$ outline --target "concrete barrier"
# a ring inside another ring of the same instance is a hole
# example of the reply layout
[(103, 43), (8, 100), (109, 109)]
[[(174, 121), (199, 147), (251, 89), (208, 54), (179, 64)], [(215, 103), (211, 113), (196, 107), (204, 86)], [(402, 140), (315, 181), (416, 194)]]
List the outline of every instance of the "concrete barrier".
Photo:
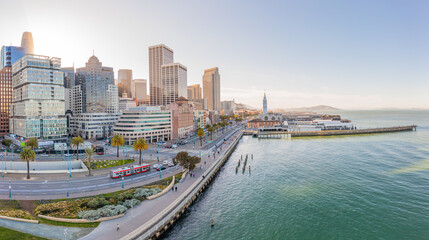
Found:
[[(76, 160), (72, 161), (60, 161), (38, 162), (36, 161), (30, 162), (30, 174), (47, 174), (66, 173), (70, 171), (68, 167), (71, 167), (71, 172), (75, 173), (82, 172), (87, 172), (88, 170), (85, 164), (80, 160)], [(6, 168), (5, 173), (10, 173), (27, 174), (27, 163), (23, 161), (15, 161), (17, 162), (6, 161)], [(0, 172), (4, 171), (3, 167)]]
[(8, 220), (17, 221), (31, 223), (36, 223), (36, 225), (39, 221), (38, 220), (34, 220), (19, 218), (17, 218), (5, 216), (0, 215), (0, 218)]
[(185, 170), (182, 175), (180, 181), (181, 182), (183, 182), (185, 180), (187, 173), (188, 175), (188, 170)]
[(109, 217), (105, 217), (94, 220), (80, 219), (70, 219), (53, 217), (42, 215), (38, 215), (38, 217), (49, 220), (54, 221), (60, 222), (77, 223), (93, 223), (106, 221), (118, 218), (124, 216), (124, 214), (122, 214), (118, 215)]
[(147, 200), (151, 200), (161, 196), (169, 191), (174, 186), (175, 182), (175, 176), (173, 176), (172, 181), (164, 190), (157, 194), (147, 197)]

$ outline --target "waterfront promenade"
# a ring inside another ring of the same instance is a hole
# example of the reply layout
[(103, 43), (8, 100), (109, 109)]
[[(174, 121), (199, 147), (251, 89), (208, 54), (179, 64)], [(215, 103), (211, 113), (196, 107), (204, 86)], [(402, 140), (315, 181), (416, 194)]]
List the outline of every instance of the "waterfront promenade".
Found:
[[(127, 235), (146, 225), (151, 225), (157, 219), (163, 218), (160, 214), (178, 200), (184, 199), (184, 193), (191, 189), (198, 182), (202, 179), (202, 175), (206, 175), (207, 171), (218, 162), (223, 155), (221, 151), (221, 154), (216, 154), (216, 158), (205, 156), (203, 156), (200, 163), (193, 172), (196, 177), (191, 177), (188, 175), (184, 181), (175, 185), (177, 187), (177, 191), (170, 191), (160, 197), (153, 200), (144, 201), (139, 205), (133, 209), (131, 209), (126, 213), (124, 217), (104, 222), (103, 222), (91, 233), (81, 239), (87, 240), (94, 239), (127, 239), (135, 236)], [(224, 152), (233, 141), (240, 133), (240, 131), (233, 130), (227, 132), (218, 138), (221, 141), (226, 138), (228, 140), (222, 145), (222, 149)], [(120, 230), (116, 232), (116, 224), (119, 224)], [(209, 150), (211, 151), (216, 147), (214, 146)]]

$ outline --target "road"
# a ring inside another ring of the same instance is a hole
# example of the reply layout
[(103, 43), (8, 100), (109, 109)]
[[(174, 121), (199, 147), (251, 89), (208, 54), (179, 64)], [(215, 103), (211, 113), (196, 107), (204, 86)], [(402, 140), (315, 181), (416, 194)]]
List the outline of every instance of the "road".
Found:
[[(182, 170), (180, 166), (174, 166), (160, 172), (153, 169), (148, 172), (136, 175), (128, 176), (123, 179), (113, 179), (109, 177), (106, 170), (106, 174), (95, 176), (76, 178), (66, 178), (47, 180), (20, 180), (0, 179), (0, 199), (9, 199), (9, 193), (11, 193), (11, 199), (25, 200), (52, 199), (66, 198), (68, 193), (70, 197), (78, 197), (96, 195), (121, 190), (124, 183), (124, 188), (129, 188), (152, 183), (162, 178), (168, 177), (178, 173)], [(171, 159), (180, 151), (187, 151), (192, 155), (205, 156), (212, 153), (218, 144), (237, 130), (237, 128), (231, 129), (230, 129), (213, 141), (199, 149), (194, 149), (193, 143), (188, 144), (175, 149), (160, 149), (160, 154)], [(151, 149), (152, 154), (156, 153), (157, 149)], [(145, 152), (146, 157), (150, 154)], [(10, 185), (11, 191), (9, 189)]]

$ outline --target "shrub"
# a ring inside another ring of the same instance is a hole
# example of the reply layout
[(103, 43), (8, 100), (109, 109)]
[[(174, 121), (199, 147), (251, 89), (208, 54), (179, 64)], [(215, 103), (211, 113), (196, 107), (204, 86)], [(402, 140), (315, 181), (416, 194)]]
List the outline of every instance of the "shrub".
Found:
[(87, 205), (89, 208), (93, 208), (94, 209), (102, 207), (106, 205), (108, 205), (111, 203), (104, 198), (100, 197), (101, 198), (94, 198), (87, 203)]
[(152, 195), (154, 195), (162, 191), (160, 188), (139, 188), (135, 190), (134, 194), (134, 198), (142, 198), (142, 197), (146, 198)]
[(67, 201), (62, 201), (43, 204), (38, 205), (34, 210), (34, 215), (37, 215), (36, 216), (40, 214), (49, 216), (58, 217), (75, 218), (77, 215), (77, 213), (86, 210), (88, 210), (87, 205), (88, 201), (90, 201), (90, 199), (77, 199), (79, 200)]
[(28, 211), (20, 210), (0, 210), (0, 214), (1, 216), (5, 216), (17, 218), (28, 219), (34, 219)]
[(99, 209), (95, 210), (82, 211), (77, 214), (78, 217), (81, 218), (89, 220), (95, 220), (99, 218), (104, 217), (116, 216), (123, 213), (127, 211), (126, 207), (122, 205), (107, 205)]
[(140, 200), (136, 199), (132, 199), (130, 200), (125, 200), (123, 204), (122, 205), (128, 208), (134, 207), (135, 206), (139, 204), (140, 202)]
[(132, 192), (128, 191), (122, 193), (118, 196), (117, 200), (118, 198), (118, 201), (122, 202), (126, 200), (134, 198), (133, 197), (133, 196)]

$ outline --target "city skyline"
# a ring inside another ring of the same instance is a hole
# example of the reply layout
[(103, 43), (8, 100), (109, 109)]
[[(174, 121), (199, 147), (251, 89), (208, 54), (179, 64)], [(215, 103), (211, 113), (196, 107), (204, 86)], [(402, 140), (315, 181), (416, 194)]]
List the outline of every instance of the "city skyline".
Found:
[[(201, 3), (195, 2), (187, 8), (171, 1), (161, 4), (131, 1), (125, 3), (103, 2), (111, 6), (94, 17), (92, 13), (97, 9), (97, 2), (92, 2), (79, 9), (79, 2), (59, 3), (52, 1), (45, 2), (49, 7), (28, 1), (7, 2), (11, 9), (20, 9), (19, 13), (13, 12), (0, 16), (2, 32), (0, 45), (20, 46), (23, 31), (33, 32), (34, 53), (61, 57), (64, 67), (83, 66), (92, 51), (109, 66), (113, 66), (116, 77), (118, 69), (132, 69), (134, 78), (149, 79), (148, 46), (164, 44), (181, 53), (180, 61), (188, 67), (188, 85), (200, 84), (205, 69), (218, 65), (222, 72), (221, 100), (234, 100), (262, 109), (262, 102), (253, 96), (262, 96), (265, 88), (272, 108), (287, 108), (318, 105), (322, 104), (344, 109), (412, 108), (429, 108), (429, 97), (424, 90), (429, 88), (427, 64), (429, 60), (428, 31), (425, 27), (428, 17), (425, 13), (429, 8), (429, 4), (424, 2), (409, 5), (400, 1), (361, 2), (346, 4), (337, 1), (304, 3), (296, 1), (276, 2), (272, 4), (252, 3), (246, 4), (223, 2), (216, 4), (209, 10)], [(173, 14), (163, 21), (155, 12), (162, 9)], [(178, 8), (189, 13), (179, 18), (173, 12)], [(216, 18), (215, 11), (224, 10), (224, 19)], [(76, 9), (81, 10), (79, 20), (73, 17)], [(13, 27), (6, 22), (14, 13)], [(117, 18), (108, 19), (108, 14), (119, 14)], [(53, 27), (56, 32), (55, 42), (51, 36)], [(134, 21), (137, 15), (142, 20)], [(240, 11), (241, 15), (233, 15)], [(55, 22), (47, 20), (55, 18)], [(228, 36), (227, 40), (220, 36)]]

